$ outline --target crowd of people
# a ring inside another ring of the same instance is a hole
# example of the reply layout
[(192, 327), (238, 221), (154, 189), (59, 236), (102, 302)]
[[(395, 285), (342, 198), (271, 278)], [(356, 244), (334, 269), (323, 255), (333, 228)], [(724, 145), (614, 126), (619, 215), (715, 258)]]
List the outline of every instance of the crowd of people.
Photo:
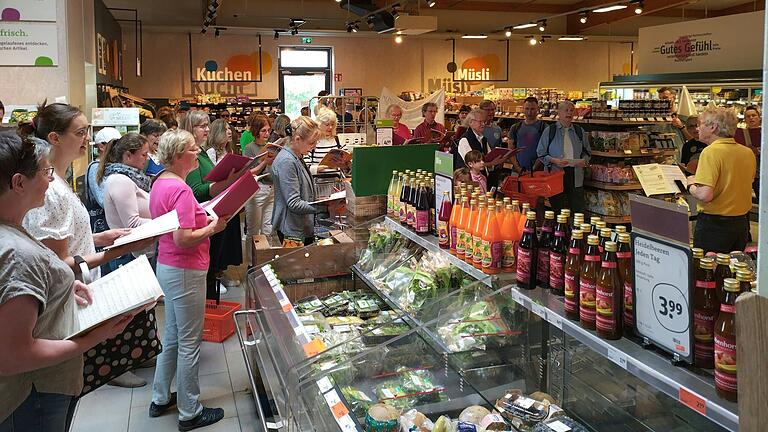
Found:
[[(83, 190), (76, 194), (67, 179), (72, 162), (90, 152), (91, 128), (85, 115), (76, 107), (62, 103), (42, 104), (33, 120), (0, 135), (0, 205), (0, 231), (2, 235), (0, 277), (0, 340), (15, 348), (0, 353), (0, 430), (36, 431), (37, 419), (45, 418), (45, 430), (68, 430), (84, 381), (83, 353), (104, 341), (119, 338), (141, 310), (132, 311), (105, 322), (84, 335), (64, 340), (75, 328), (75, 308), (88, 307), (93, 298), (87, 284), (144, 254), (151, 262), (164, 293), (165, 325), (161, 331), (163, 349), (157, 358), (148, 416), (156, 417), (175, 407), (178, 412), (179, 430), (190, 430), (212, 424), (224, 418), (223, 409), (202, 406), (198, 373), (206, 299), (218, 299), (227, 285), (238, 284), (224, 275), (227, 266), (243, 264), (240, 216), (208, 214), (201, 205), (221, 193), (242, 175), (257, 175), (259, 190), (246, 205), (245, 223), (247, 234), (275, 234), (285, 246), (302, 246), (314, 242), (315, 214), (334, 212), (335, 205), (313, 204), (317, 198), (311, 173), (324, 170), (318, 164), (326, 150), (341, 147), (336, 136), (337, 114), (324, 106), (316, 112), (317, 121), (303, 116), (292, 121), (285, 115), (272, 119), (259, 111), (250, 116), (242, 142), (244, 153), (259, 160), (231, 173), (223, 181), (207, 182), (206, 175), (234, 149), (238, 139), (223, 113), (213, 116), (206, 112), (160, 110), (156, 119), (147, 119), (137, 132), (122, 134), (114, 128), (102, 128), (94, 137), (96, 160), (85, 168)], [(176, 209), (181, 228), (156, 238), (104, 250), (133, 229)], [(128, 373), (112, 380), (109, 384), (130, 387), (147, 385), (141, 377)], [(177, 391), (171, 393), (171, 383), (175, 378)]]

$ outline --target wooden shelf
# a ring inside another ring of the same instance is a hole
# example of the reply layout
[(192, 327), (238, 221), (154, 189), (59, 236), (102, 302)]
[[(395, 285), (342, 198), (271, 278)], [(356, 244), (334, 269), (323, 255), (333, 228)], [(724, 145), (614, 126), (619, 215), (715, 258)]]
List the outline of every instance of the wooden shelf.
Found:
[(594, 150), (591, 152), (592, 156), (606, 157), (611, 158), (619, 158), (642, 157), (652, 157), (659, 156), (670, 155), (674, 154), (675, 150), (670, 149), (666, 150), (662, 149), (651, 149), (653, 150), (639, 151), (598, 151)]
[[(637, 126), (658, 124), (669, 123), (666, 121), (651, 120), (641, 119), (633, 120), (615, 119), (597, 119), (587, 118), (585, 119), (574, 119), (572, 123), (617, 126)], [(493, 117), (496, 119), (501, 119), (524, 120), (524, 114), (515, 114), (513, 115), (497, 115)], [(538, 117), (539, 120), (550, 122), (556, 121), (556, 117)], [(458, 116), (458, 111), (446, 111), (444, 115), (453, 116)]]
[(597, 213), (587, 210), (587, 214), (597, 216), (602, 220), (608, 224), (620, 224), (631, 223), (631, 215), (619, 216), (608, 216)]
[(640, 183), (636, 183), (618, 184), (603, 182), (594, 180), (588, 180), (584, 179), (584, 185), (598, 189), (609, 190), (621, 191), (625, 191), (642, 190), (642, 187)]

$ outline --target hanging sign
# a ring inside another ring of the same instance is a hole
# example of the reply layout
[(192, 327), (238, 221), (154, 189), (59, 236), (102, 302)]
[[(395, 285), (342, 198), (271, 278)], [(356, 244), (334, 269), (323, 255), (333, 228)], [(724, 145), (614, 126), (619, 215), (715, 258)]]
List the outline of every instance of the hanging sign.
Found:
[(676, 359), (691, 363), (693, 357), (691, 323), (692, 295), (691, 284), (691, 254), (689, 249), (636, 231), (632, 232), (634, 259), (634, 309), (636, 316), (636, 328), (639, 334), (650, 342), (675, 355)]
[(92, 113), (92, 126), (134, 126), (140, 124), (139, 108), (93, 108)]

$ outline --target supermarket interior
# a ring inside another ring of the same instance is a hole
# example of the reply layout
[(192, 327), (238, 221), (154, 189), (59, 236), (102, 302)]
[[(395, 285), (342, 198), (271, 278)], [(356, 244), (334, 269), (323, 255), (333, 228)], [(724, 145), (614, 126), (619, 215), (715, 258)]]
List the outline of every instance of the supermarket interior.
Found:
[(0, 432), (206, 431), (537, 432), (756, 432), (768, 429), (768, 282), (760, 284), (768, 258), (758, 239), (768, 237), (768, 224), (762, 224), (762, 136), (767, 21), (764, 0), (213, 0), (0, 0), (0, 291), (0, 382)]

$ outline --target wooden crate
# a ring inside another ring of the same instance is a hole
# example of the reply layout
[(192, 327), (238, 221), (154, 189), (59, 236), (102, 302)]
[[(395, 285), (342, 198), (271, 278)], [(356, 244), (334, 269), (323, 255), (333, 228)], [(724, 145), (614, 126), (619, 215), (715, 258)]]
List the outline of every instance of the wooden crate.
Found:
[(386, 214), (387, 195), (375, 195), (360, 197), (356, 196), (350, 184), (346, 184), (347, 212), (356, 217), (362, 216), (369, 217), (376, 217)]
[(352, 275), (345, 275), (326, 278), (291, 280), (283, 280), (284, 290), (290, 301), (294, 303), (298, 300), (311, 296), (315, 296), (321, 298), (329, 294), (354, 289), (354, 281)]
[(266, 236), (260, 235), (253, 236), (253, 266), (259, 266), (276, 258), (281, 258), (272, 262), (272, 268), (281, 280), (292, 280), (329, 277), (349, 274), (351, 266), (357, 262), (357, 255), (355, 242), (351, 238), (341, 231), (331, 231), (333, 244), (321, 246), (317, 245), (299, 249), (293, 248), (273, 247)]

